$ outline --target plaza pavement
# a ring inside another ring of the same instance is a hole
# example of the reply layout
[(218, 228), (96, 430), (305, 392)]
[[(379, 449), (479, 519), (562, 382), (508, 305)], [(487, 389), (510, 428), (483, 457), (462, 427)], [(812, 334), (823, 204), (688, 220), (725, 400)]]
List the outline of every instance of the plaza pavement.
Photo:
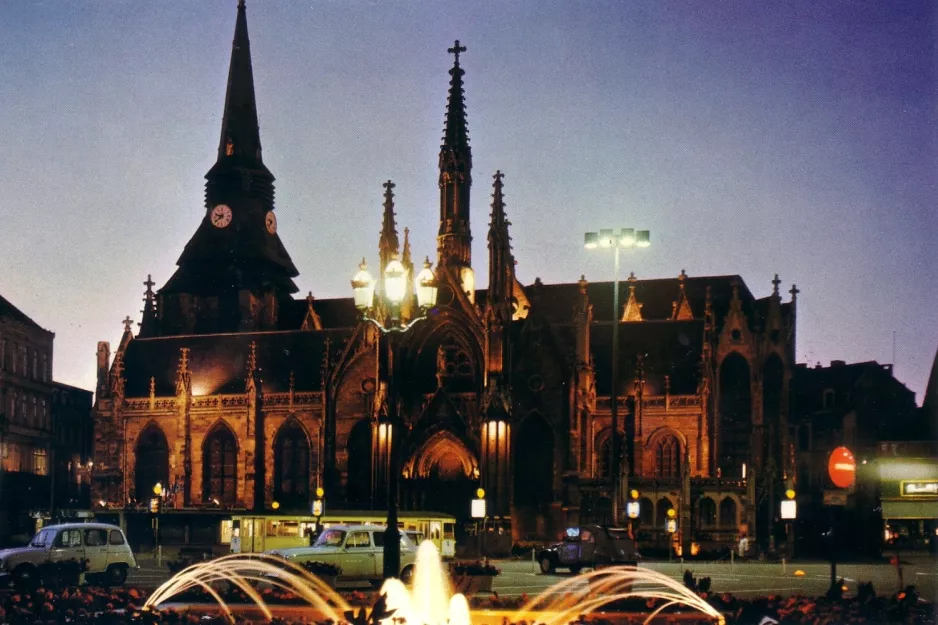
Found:
[[(691, 570), (697, 578), (710, 577), (712, 581), (711, 592), (720, 593), (727, 592), (743, 597), (774, 594), (783, 595), (801, 594), (815, 596), (824, 594), (829, 586), (830, 564), (819, 561), (804, 561), (784, 564), (743, 561), (723, 562), (642, 562), (641, 567), (658, 571), (680, 581), (685, 570)], [(572, 579), (572, 574), (561, 571), (554, 575), (541, 574), (535, 563), (527, 560), (503, 560), (494, 562), (503, 572), (494, 580), (493, 589), (501, 596), (516, 596), (524, 593), (533, 596), (562, 581)], [(897, 590), (899, 582), (896, 567), (888, 562), (837, 564), (838, 578), (843, 578), (850, 594), (855, 593), (859, 582), (872, 581), (878, 595), (891, 595)], [(903, 555), (902, 562), (903, 582), (917, 587), (923, 599), (938, 601), (938, 560), (926, 555)], [(170, 577), (164, 563), (161, 567), (148, 553), (138, 556), (140, 569), (131, 572), (127, 584), (150, 589), (154, 588)], [(357, 588), (351, 585), (341, 585), (340, 590)], [(795, 576), (797, 569), (805, 572), (805, 576)]]

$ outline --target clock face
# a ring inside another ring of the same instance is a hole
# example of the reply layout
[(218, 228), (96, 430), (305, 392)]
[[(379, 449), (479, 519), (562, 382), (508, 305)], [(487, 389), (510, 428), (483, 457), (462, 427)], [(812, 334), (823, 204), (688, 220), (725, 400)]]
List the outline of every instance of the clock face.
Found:
[(211, 210), (210, 218), (212, 225), (218, 228), (224, 228), (231, 222), (232, 216), (232, 211), (227, 205), (221, 204), (216, 206)]
[(273, 211), (268, 211), (265, 218), (265, 222), (267, 230), (270, 234), (275, 234), (277, 229), (277, 222), (276, 217)]

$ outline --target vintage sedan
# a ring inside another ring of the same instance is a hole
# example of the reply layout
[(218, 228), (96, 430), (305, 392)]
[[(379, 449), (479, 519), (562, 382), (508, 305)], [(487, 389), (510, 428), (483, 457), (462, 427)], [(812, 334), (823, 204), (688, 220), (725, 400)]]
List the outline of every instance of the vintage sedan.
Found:
[(557, 568), (567, 568), (576, 575), (582, 568), (596, 568), (604, 566), (627, 565), (636, 565), (638, 556), (635, 541), (630, 537), (627, 529), (596, 525), (583, 525), (566, 528), (562, 542), (548, 546), (538, 552), (537, 557), (541, 571), (545, 574), (553, 574)]
[[(276, 555), (298, 564), (314, 561), (335, 565), (342, 570), (336, 581), (368, 581), (378, 584), (382, 581), (384, 557), (383, 558), (385, 528), (381, 526), (367, 525), (336, 525), (324, 530), (313, 546), (276, 549), (265, 552), (272, 555)], [(401, 567), (399, 578), (406, 583), (412, 577), (418, 548), (402, 531), (401, 536)]]

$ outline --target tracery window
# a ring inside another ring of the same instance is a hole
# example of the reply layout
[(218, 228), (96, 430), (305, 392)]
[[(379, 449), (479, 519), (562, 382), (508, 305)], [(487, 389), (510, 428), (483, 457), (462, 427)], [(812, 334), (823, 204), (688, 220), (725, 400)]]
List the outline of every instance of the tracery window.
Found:
[(680, 445), (676, 437), (672, 435), (667, 435), (659, 440), (656, 446), (655, 451), (656, 465), (658, 476), (665, 479), (676, 479), (679, 477), (680, 457)]
[(165, 488), (169, 488), (169, 450), (166, 438), (159, 426), (152, 424), (142, 432), (137, 441), (135, 452), (135, 496), (140, 501), (147, 501), (152, 495), (154, 487), (158, 481)]
[(287, 507), (306, 507), (309, 497), (309, 461), (310, 449), (307, 437), (299, 425), (294, 422), (283, 427), (279, 433), (275, 445), (275, 497), (280, 504)]
[(203, 446), (203, 500), (208, 501), (215, 501), (223, 505), (234, 505), (236, 501), (237, 469), (237, 443), (231, 431), (226, 426), (219, 426), (207, 437)]

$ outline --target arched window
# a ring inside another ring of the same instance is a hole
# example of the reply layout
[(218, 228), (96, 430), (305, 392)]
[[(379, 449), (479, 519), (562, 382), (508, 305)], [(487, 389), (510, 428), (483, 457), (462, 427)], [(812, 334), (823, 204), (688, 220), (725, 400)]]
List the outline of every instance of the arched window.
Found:
[(155, 424), (149, 424), (138, 437), (135, 450), (135, 471), (134, 476), (135, 496), (138, 501), (148, 501), (153, 495), (153, 488), (158, 481), (165, 488), (169, 488), (169, 457), (167, 440), (161, 429)]
[(743, 464), (751, 463), (752, 404), (750, 384), (750, 368), (745, 358), (735, 352), (726, 357), (720, 368), (720, 400), (718, 446), (718, 466), (724, 478), (741, 477)]
[(716, 525), (716, 505), (713, 499), (709, 497), (705, 497), (700, 500), (699, 507), (699, 524), (702, 528)]
[(237, 492), (237, 443), (233, 433), (225, 426), (221, 425), (217, 427), (206, 439), (203, 445), (203, 500), (208, 501), (214, 500), (221, 504), (230, 506), (236, 504)]
[(309, 443), (305, 433), (296, 421), (291, 421), (282, 427), (277, 436), (274, 448), (275, 463), (274, 472), (275, 499), (283, 506), (287, 508), (306, 508), (309, 498), (309, 487), (310, 475), (309, 471), (310, 449)]
[[(597, 477), (608, 479), (612, 476), (612, 435), (611, 430), (607, 430), (596, 438), (598, 439), (595, 449), (596, 461)], [(624, 434), (620, 431), (617, 441), (618, 452), (620, 463), (620, 472), (622, 469), (622, 453), (624, 442)]]
[(729, 497), (725, 497), (720, 504), (720, 519), (722, 527), (736, 527), (736, 522), (737, 506), (735, 500)]
[(680, 443), (674, 435), (667, 435), (660, 438), (655, 448), (655, 455), (657, 475), (661, 478), (669, 480), (679, 479), (680, 475)]
[(347, 481), (346, 498), (349, 504), (361, 507), (369, 507), (373, 504), (372, 491), (372, 424), (368, 418), (359, 420), (353, 427), (347, 441)]
[(673, 505), (670, 499), (662, 497), (658, 500), (656, 508), (656, 517), (655, 521), (656, 525), (659, 529), (664, 529), (669, 516), (667, 514), (669, 510), (673, 509)]

